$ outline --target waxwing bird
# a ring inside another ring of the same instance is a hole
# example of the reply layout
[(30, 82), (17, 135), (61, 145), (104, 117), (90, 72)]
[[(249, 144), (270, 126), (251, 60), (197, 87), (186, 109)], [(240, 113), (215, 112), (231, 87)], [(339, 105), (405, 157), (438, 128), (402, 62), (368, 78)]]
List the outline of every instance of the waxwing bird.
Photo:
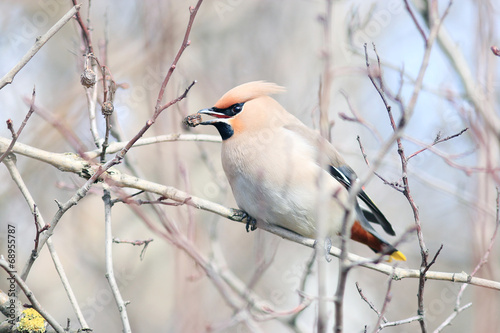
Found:
[[(197, 115), (209, 115), (216, 118), (206, 121), (199, 121), (200, 125), (214, 125), (223, 139), (221, 156), (223, 168), (228, 179), (238, 206), (256, 220), (277, 225), (295, 232), (303, 236), (316, 239), (318, 214), (319, 209), (323, 209), (327, 217), (326, 236), (330, 238), (340, 234), (348, 198), (348, 190), (357, 179), (356, 175), (333, 146), (315, 131), (309, 128), (268, 95), (285, 91), (281, 86), (261, 81), (254, 81), (235, 87), (222, 96), (213, 107), (199, 111)], [(362, 189), (357, 197), (368, 207), (364, 210), (357, 202), (355, 208), (356, 218), (352, 225), (348, 226), (351, 239), (367, 245), (375, 252), (387, 254), (397, 260), (407, 260), (403, 254), (383, 239), (369, 223), (375, 223), (380, 225), (384, 231), (391, 235), (395, 235), (392, 225)]]

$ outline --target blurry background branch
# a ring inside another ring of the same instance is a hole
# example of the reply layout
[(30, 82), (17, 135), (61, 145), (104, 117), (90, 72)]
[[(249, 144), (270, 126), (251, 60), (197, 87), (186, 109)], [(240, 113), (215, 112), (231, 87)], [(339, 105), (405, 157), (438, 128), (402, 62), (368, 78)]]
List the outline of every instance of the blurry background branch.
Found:
[(78, 4), (73, 7), (53, 26), (43, 35), (37, 38), (35, 43), (32, 47), (12, 69), (0, 80), (0, 89), (1, 89), (8, 84), (12, 83), (15, 76), (31, 59), (51, 37), (57, 33), (79, 10), (82, 5)]

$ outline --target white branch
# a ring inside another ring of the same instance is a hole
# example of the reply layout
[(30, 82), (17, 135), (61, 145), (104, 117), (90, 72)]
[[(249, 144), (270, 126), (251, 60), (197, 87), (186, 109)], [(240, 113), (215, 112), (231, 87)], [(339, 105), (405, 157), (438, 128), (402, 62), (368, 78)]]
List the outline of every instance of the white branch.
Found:
[[(208, 200), (193, 196), (176, 188), (159, 184), (122, 173), (116, 169), (111, 168), (99, 178), (108, 181), (115, 186), (132, 188), (158, 194), (166, 198), (217, 214), (234, 221), (245, 223), (238, 210), (226, 207)], [(13, 152), (51, 164), (60, 170), (88, 176), (96, 170), (98, 166), (92, 166), (85, 160), (75, 154), (62, 154), (49, 152), (34, 148), (17, 142), (13, 148)], [(351, 264), (356, 264), (390, 276), (393, 272), (394, 279), (399, 280), (405, 278), (420, 278), (420, 270), (395, 267), (381, 263), (374, 263), (369, 259), (352, 254), (348, 254), (348, 259)], [(470, 284), (500, 291), (500, 282), (474, 277), (464, 272), (455, 273), (428, 271), (426, 275), (426, 279)], [(274, 225), (259, 223), (257, 227), (294, 242), (313, 248), (315, 241)], [(11, 140), (0, 137), (0, 153), (6, 149)], [(332, 247), (330, 251), (332, 256), (340, 257), (340, 249)]]
[(105, 210), (105, 256), (106, 276), (116, 302), (121, 317), (124, 333), (131, 333), (132, 331), (130, 325), (126, 308), (127, 303), (124, 301), (120, 291), (115, 277), (113, 265), (112, 244), (112, 235), (111, 206), (112, 208), (111, 198), (108, 185), (104, 190), (104, 194), (102, 198), (104, 202)]

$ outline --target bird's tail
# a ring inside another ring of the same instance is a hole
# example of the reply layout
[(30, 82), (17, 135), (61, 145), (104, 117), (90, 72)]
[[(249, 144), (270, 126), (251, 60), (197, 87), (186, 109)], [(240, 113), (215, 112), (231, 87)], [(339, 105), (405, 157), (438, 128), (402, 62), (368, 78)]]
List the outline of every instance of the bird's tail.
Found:
[(355, 221), (351, 229), (351, 239), (366, 245), (371, 248), (374, 252), (379, 253), (386, 253), (391, 256), (389, 257), (395, 260), (406, 261), (406, 258), (404, 254), (382, 239), (378, 236), (364, 229), (358, 221)]
[(405, 255), (401, 252), (397, 250), (396, 251), (391, 254), (390, 253), (390, 258), (396, 260), (402, 261), (406, 261), (406, 259)]

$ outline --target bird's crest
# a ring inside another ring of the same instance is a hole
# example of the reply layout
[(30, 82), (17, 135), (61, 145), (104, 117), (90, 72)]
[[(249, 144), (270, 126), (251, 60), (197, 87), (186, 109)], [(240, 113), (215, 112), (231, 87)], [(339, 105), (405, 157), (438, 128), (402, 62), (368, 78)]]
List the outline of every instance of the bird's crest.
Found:
[(243, 103), (251, 100), (261, 96), (265, 96), (278, 93), (284, 92), (286, 88), (276, 85), (276, 84), (263, 81), (253, 81), (238, 86), (230, 90), (219, 99), (214, 106), (220, 109), (224, 109), (229, 107), (237, 103)]

